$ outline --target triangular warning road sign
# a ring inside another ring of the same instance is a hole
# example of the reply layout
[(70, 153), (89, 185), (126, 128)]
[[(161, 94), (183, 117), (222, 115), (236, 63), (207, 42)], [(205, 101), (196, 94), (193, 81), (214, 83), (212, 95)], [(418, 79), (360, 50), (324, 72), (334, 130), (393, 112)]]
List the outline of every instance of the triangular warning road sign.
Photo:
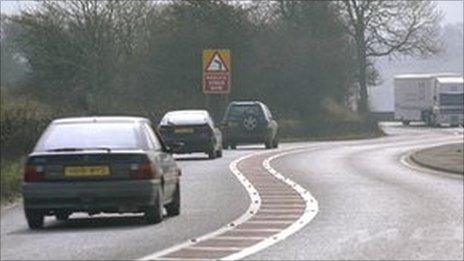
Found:
[(206, 69), (207, 72), (227, 72), (228, 70), (228, 69), (222, 58), (219, 53), (220, 52), (215, 52), (207, 66)]

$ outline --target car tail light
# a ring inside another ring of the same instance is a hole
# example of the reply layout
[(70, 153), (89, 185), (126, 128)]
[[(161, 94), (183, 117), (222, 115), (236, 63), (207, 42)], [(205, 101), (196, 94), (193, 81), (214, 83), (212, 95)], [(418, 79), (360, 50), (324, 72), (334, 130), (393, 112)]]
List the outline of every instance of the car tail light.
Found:
[(42, 181), (44, 178), (44, 171), (43, 166), (29, 165), (29, 164), (24, 167), (24, 181), (27, 182), (35, 182)]
[(151, 166), (150, 162), (146, 162), (146, 163), (135, 164), (131, 164), (129, 176), (133, 179), (150, 179), (155, 178), (155, 173)]

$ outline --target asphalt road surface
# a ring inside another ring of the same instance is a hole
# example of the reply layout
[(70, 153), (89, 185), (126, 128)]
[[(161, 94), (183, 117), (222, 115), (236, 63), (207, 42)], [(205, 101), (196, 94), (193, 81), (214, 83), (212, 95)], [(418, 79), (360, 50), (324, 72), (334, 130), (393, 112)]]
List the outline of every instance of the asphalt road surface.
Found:
[[(384, 129), (390, 136), (370, 140), (296, 143), (283, 144), (275, 153), (294, 148), (305, 148), (275, 159), (271, 164), (274, 169), (309, 191), (318, 202), (319, 212), (311, 221), (286, 239), (248, 256), (244, 259), (319, 259), (447, 259), (463, 260), (463, 177), (458, 175), (445, 175), (413, 166), (406, 166), (402, 157), (413, 150), (463, 140), (463, 128), (448, 128), (404, 127), (394, 124), (385, 124)], [(205, 155), (180, 156), (178, 161), (183, 170), (181, 185), (182, 203), (182, 212), (180, 216), (166, 219), (160, 225), (146, 225), (140, 215), (99, 215), (90, 218), (83, 214), (73, 215), (69, 221), (61, 222), (47, 217), (45, 229), (34, 231), (28, 229), (20, 204), (1, 210), (1, 259), (48, 259), (89, 259), (138, 259), (211, 232), (225, 226), (248, 210), (250, 201), (247, 191), (229, 169), (229, 164), (238, 157), (266, 151), (260, 146), (245, 146), (233, 151), (225, 151), (222, 159), (208, 160)], [(255, 172), (253, 164), (242, 164), (241, 171)]]

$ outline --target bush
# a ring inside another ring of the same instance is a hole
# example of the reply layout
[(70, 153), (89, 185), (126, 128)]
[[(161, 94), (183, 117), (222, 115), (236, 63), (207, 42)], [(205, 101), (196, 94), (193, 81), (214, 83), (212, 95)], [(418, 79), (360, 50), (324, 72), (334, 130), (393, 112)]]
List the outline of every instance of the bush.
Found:
[(301, 118), (289, 117), (278, 121), (280, 126), (280, 137), (287, 140), (298, 139), (332, 139), (355, 138), (360, 138), (375, 137), (383, 134), (378, 125), (378, 121), (363, 118), (354, 112), (332, 99), (328, 98), (323, 100), (321, 104), (322, 113), (313, 112), (309, 112)]
[(46, 105), (24, 96), (18, 97), (12, 95), (5, 90), (1, 88), (0, 123), (1, 160), (7, 160), (16, 159), (28, 153), (32, 148), (44, 129), (48, 124), (56, 115), (52, 109)]
[(13, 199), (20, 191), (21, 171), (21, 165), (19, 160), (15, 161), (9, 161), (7, 162), (3, 161), (1, 167), (0, 183), (1, 185), (1, 194), (0, 192), (2, 206), (5, 200), (6, 201)]

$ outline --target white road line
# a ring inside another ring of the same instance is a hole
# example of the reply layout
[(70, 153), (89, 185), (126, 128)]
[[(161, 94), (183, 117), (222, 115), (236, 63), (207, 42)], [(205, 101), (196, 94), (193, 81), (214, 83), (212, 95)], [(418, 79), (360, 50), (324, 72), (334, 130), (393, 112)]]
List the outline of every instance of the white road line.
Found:
[[(258, 192), (251, 182), (239, 171), (237, 166), (239, 162), (248, 158), (262, 154), (269, 153), (268, 151), (251, 154), (237, 159), (230, 163), (229, 167), (232, 172), (242, 184), (248, 192), (251, 202), (250, 206), (242, 216), (225, 226), (213, 232), (209, 233), (194, 240), (191, 240), (158, 252), (145, 256), (138, 260), (145, 260), (164, 259), (163, 256), (181, 249), (200, 249), (200, 247), (195, 247), (193, 244), (213, 238), (227, 231), (231, 230), (239, 232), (275, 232), (277, 233), (267, 238), (252, 246), (244, 248), (236, 248), (237, 252), (221, 259), (224, 260), (237, 260), (262, 250), (284, 239), (299, 230), (312, 220), (318, 214), (318, 204), (308, 191), (289, 179), (283, 176), (270, 166), (270, 162), (276, 158), (317, 148), (315, 147), (302, 149), (294, 148), (265, 159), (262, 164), (265, 169), (272, 175), (281, 181), (287, 184), (286, 189), (288, 188), (298, 192), (306, 204), (305, 210), (302, 214), (299, 219), (294, 222), (288, 227), (284, 229), (244, 229), (236, 228), (236, 226), (244, 223), (257, 213), (261, 204), (261, 199)], [(267, 186), (264, 188), (273, 188)]]
[(262, 197), (271, 198), (286, 199), (291, 199), (295, 198), (299, 199), (302, 198), (298, 195), (267, 195)]
[(182, 249), (190, 250), (194, 250), (211, 251), (239, 251), (243, 249), (243, 247), (212, 247), (194, 246), (190, 246), (192, 247), (187, 247)]
[[(260, 154), (269, 153), (267, 152), (260, 152), (247, 155), (239, 158), (233, 161), (229, 164), (229, 168), (232, 172), (242, 184), (247, 191), (251, 202), (248, 209), (237, 219), (217, 230), (190, 241), (185, 242), (166, 249), (143, 257), (138, 260), (152, 260), (157, 259), (160, 257), (184, 248), (192, 246), (198, 242), (206, 240), (212, 238), (225, 232), (235, 228), (235, 226), (241, 224), (248, 220), (255, 214), (257, 209), (259, 209), (261, 201), (258, 191), (254, 187), (238, 169), (237, 165), (241, 161), (251, 157), (256, 156)], [(232, 223), (234, 226), (231, 226)]]
[(174, 260), (182, 261), (189, 260), (196, 260), (194, 261), (206, 260), (210, 261), (211, 260), (215, 260), (213, 259), (208, 259), (204, 258), (202, 259), (194, 257), (163, 257), (163, 259), (155, 259), (158, 260), (167, 260), (165, 261)]
[(277, 234), (270, 237), (250, 247), (246, 248), (239, 252), (221, 259), (224, 260), (237, 260), (245, 257), (260, 251), (286, 238), (301, 229), (313, 219), (317, 214), (319, 209), (317, 201), (312, 196), (309, 191), (306, 190), (302, 187), (288, 178), (287, 178), (271, 167), (270, 162), (275, 159), (281, 157), (292, 154), (310, 150), (307, 147), (306, 149), (294, 150), (281, 153), (270, 157), (264, 160), (262, 165), (266, 170), (277, 178), (290, 186), (299, 193), (306, 203), (306, 207), (305, 211), (301, 217), (291, 225)]
[(267, 238), (265, 237), (255, 237), (249, 236), (251, 237), (235, 236), (217, 236), (219, 237), (215, 237), (214, 240), (262, 240)]
[(463, 179), (464, 177), (463, 175), (444, 172), (445, 171), (440, 171), (429, 168), (423, 167), (415, 163), (410, 160), (411, 155), (421, 149), (418, 149), (411, 152), (406, 153), (401, 156), (400, 161), (403, 165), (411, 169), (419, 172), (426, 173), (433, 175), (436, 175), (449, 178), (458, 179)]

